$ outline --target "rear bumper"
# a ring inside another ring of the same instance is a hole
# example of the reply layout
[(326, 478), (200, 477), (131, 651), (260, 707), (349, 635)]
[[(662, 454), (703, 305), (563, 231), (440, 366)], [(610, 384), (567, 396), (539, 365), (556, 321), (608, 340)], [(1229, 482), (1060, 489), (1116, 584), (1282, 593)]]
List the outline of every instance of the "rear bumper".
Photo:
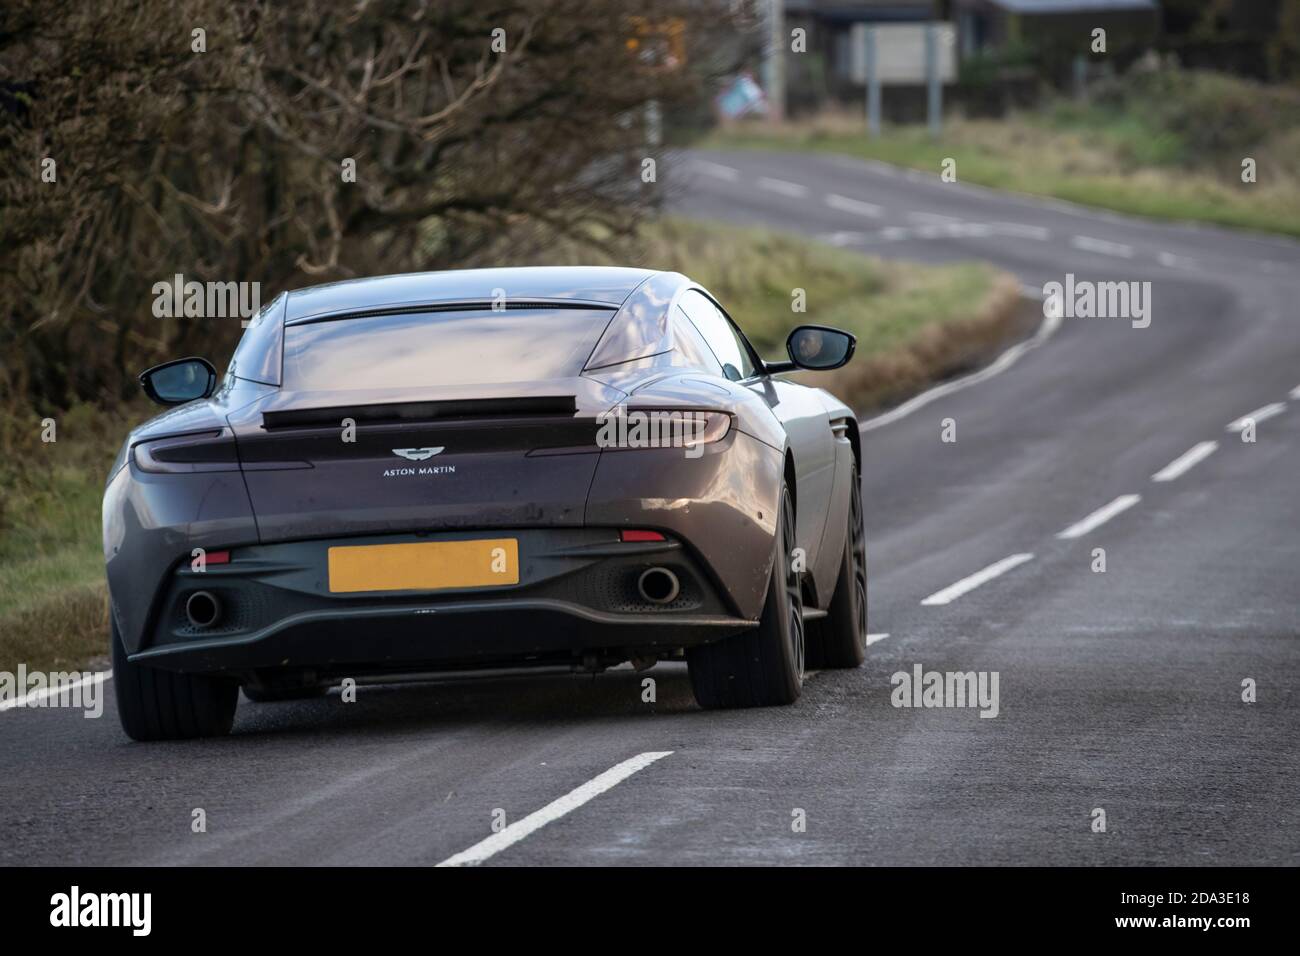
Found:
[[(234, 551), (231, 563), (197, 572), (182, 564), (167, 579), (143, 647), (128, 657), (132, 661), (184, 672), (244, 672), (277, 669), (312, 670), (321, 676), (581, 662), (588, 657), (605, 664), (637, 657), (670, 657), (681, 648), (722, 638), (754, 626), (754, 622), (736, 615), (698, 558), (678, 541), (623, 543), (614, 529), (494, 530), (492, 537), (511, 535), (519, 541), (520, 582), (512, 586), (426, 592), (330, 593), (327, 558), (330, 545), (473, 539), (483, 534), (449, 533), (380, 536), (253, 546)], [(672, 569), (681, 582), (681, 595), (668, 605), (649, 605), (637, 594), (635, 583), (641, 572), (656, 565)], [(214, 595), (222, 607), (221, 618), (209, 628), (194, 627), (185, 616), (185, 601), (198, 590)]]
[(253, 634), (207, 638), (157, 646), (131, 656), (132, 661), (184, 672), (240, 672), (277, 669), (309, 669), (324, 677), (408, 671), (469, 669), (559, 663), (579, 663), (588, 655), (605, 664), (640, 656), (667, 657), (679, 648), (710, 641), (753, 627), (752, 622), (723, 616), (689, 614), (655, 619), (640, 615), (602, 613), (560, 600), (458, 602), (449, 604), (354, 608), (293, 614)]

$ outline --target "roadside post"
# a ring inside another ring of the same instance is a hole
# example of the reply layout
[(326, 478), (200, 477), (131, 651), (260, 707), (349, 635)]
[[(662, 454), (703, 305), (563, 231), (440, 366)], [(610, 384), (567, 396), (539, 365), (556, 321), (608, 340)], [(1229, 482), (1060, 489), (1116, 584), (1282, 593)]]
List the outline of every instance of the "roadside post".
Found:
[(869, 25), (863, 30), (865, 59), (868, 129), (869, 135), (873, 138), (879, 138), (881, 134), (881, 93), (876, 45), (876, 28)]
[(927, 100), (927, 110), (929, 133), (932, 138), (938, 139), (941, 133), (942, 93), (939, 59), (939, 25), (932, 22), (925, 25), (925, 61), (928, 93)]
[(764, 8), (766, 33), (762, 66), (762, 84), (767, 96), (769, 120), (779, 122), (784, 118), (785, 90), (784, 60), (785, 54), (784, 17), (784, 0), (769, 0)]

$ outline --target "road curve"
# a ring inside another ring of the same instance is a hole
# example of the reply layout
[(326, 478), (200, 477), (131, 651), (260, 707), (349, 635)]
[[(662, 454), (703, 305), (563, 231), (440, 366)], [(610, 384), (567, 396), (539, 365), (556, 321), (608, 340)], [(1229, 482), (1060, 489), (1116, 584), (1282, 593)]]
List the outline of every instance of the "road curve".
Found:
[[(1153, 316), (1147, 329), (1119, 320), (1063, 318), (1050, 338), (973, 384), (949, 390), (863, 434), (871, 631), (876, 634), (863, 669), (813, 674), (795, 707), (707, 714), (694, 707), (684, 668), (459, 684), (361, 688), (357, 701), (242, 704), (231, 739), (164, 745), (129, 744), (111, 711), (93, 721), (70, 709), (15, 709), (0, 713), (0, 862), (7, 864), (769, 864), (1295, 864), (1300, 861), (1300, 707), (1300, 542), (1295, 479), (1300, 462), (1300, 245), (1281, 239), (1141, 221), (827, 155), (681, 153), (666, 165), (676, 207), (693, 215), (795, 230), (864, 253), (934, 262), (981, 258), (1013, 272), (1030, 288), (1065, 279), (1151, 281)], [(976, 709), (893, 707), (891, 674), (922, 670), (998, 673), (998, 716), (985, 720)], [(1255, 413), (1254, 442), (1243, 442), (1239, 419)], [(643, 677), (656, 679), (656, 701), (643, 701)], [(1245, 680), (1258, 688), (1254, 704), (1241, 700)], [(817, 317), (816, 288), (809, 288), (809, 321)], [(191, 827), (201, 807), (207, 832)], [(949, 418), (957, 441), (941, 440)]]

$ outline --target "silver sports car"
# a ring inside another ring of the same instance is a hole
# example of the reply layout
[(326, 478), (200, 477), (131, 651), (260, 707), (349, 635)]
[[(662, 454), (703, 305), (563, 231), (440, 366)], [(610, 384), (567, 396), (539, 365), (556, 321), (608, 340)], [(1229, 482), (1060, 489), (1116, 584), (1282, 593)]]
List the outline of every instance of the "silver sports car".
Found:
[(801, 325), (787, 339), (788, 361), (763, 361), (717, 299), (684, 275), (634, 268), (495, 269), (392, 276), (337, 283), (281, 294), (251, 322), (221, 379), (206, 360), (186, 357), (141, 374), (147, 395), (170, 409), (131, 432), (108, 476), (102, 512), (116, 696), (124, 729), (138, 740), (228, 733), (241, 687), (252, 701), (310, 696), (340, 681), (535, 667), (595, 671), (629, 661), (640, 669), (661, 660), (685, 660), (697, 700), (704, 708), (786, 704), (799, 696), (806, 661), (822, 667), (854, 667), (864, 659), (867, 593), (859, 481), (860, 435), (852, 411), (828, 393), (781, 377), (794, 369), (834, 369), (852, 358), (855, 338), (837, 329)]

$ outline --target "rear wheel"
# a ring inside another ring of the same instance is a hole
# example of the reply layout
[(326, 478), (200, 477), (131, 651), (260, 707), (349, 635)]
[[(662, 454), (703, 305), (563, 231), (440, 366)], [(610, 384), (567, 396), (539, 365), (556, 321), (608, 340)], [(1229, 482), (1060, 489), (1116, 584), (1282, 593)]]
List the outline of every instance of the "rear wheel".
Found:
[(765, 706), (791, 703), (799, 697), (803, 678), (805, 629), (800, 578), (792, 553), (794, 546), (794, 513), (789, 491), (783, 487), (776, 537), (775, 551), (767, 596), (758, 628), (692, 649), (688, 653), (689, 672), (695, 697), (701, 706), (708, 709)]
[(128, 736), (137, 741), (171, 740), (224, 735), (230, 733), (237, 704), (238, 685), (233, 679), (202, 675), (189, 675), (172, 672), (129, 662), (114, 621), (111, 636), (112, 671), (115, 696), (121, 723)]
[(855, 668), (865, 660), (867, 625), (867, 586), (864, 531), (860, 485), (856, 465), (851, 472), (850, 504), (843, 556), (827, 617), (812, 623), (809, 634), (809, 666), (823, 668)]

